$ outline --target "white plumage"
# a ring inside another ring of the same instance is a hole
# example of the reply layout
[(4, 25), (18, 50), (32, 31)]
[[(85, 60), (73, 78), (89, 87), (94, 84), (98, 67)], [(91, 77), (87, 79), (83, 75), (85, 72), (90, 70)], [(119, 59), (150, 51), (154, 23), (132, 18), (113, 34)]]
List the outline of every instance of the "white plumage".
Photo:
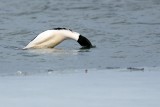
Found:
[(48, 30), (41, 33), (33, 40), (25, 47), (22, 49), (37, 48), (52, 48), (54, 47), (63, 41), (67, 39), (72, 39), (78, 41), (80, 34), (76, 32), (71, 31), (71, 30), (64, 29), (62, 28), (63, 29), (58, 28), (60, 29)]

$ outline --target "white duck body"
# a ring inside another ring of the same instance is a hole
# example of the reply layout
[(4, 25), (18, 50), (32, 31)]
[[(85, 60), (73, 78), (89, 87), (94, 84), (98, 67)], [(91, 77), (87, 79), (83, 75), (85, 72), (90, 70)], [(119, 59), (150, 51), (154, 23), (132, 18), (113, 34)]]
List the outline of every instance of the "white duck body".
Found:
[(80, 34), (76, 32), (72, 32), (71, 30), (61, 29), (63, 30), (48, 30), (41, 33), (33, 40), (25, 47), (22, 49), (37, 48), (52, 48), (54, 47), (66, 39), (72, 39), (78, 41)]

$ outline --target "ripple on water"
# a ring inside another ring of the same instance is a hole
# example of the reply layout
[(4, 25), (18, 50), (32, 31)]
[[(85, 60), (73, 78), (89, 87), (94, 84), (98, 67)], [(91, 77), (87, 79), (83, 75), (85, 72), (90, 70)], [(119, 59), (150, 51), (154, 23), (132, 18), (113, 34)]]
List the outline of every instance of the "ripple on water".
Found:
[[(39, 73), (45, 71), (52, 72), (52, 70), (60, 70), (58, 71), (70, 69), (69, 70), (73, 71), (76, 69), (87, 69), (97, 68), (101, 69), (107, 67), (111, 68), (120, 67), (126, 67), (124, 68), (137, 66), (141, 68), (143, 66), (160, 66), (160, 50), (159, 46), (160, 42), (160, 34), (159, 27), (160, 23), (159, 19), (160, 1), (158, 0), (135, 0), (137, 1), (129, 0), (103, 0), (99, 1), (93, 0), (68, 0), (67, 2), (64, 0), (36, 0), (32, 1), (22, 0), (14, 0), (10, 1), (8, 0), (0, 4), (0, 65), (1, 67), (0, 74), (6, 72), (9, 74), (15, 74), (18, 70), (21, 75), (24, 72), (30, 73), (35, 72)], [(81, 33), (88, 38), (98, 47), (90, 49), (78, 49), (79, 45), (69, 42), (64, 42), (59, 46), (54, 49), (47, 49), (25, 50), (21, 49), (34, 37), (41, 32), (54, 27), (65, 27), (70, 28)]]

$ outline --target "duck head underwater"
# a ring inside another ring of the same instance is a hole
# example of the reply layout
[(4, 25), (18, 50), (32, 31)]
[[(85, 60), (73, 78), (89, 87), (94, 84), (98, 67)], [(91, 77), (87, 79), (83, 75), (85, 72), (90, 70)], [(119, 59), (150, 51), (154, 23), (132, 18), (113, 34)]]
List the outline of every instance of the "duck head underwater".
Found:
[(48, 30), (41, 33), (36, 37), (25, 47), (22, 49), (36, 49), (40, 48), (38, 49), (43, 48), (53, 48), (65, 40), (70, 39), (72, 39), (78, 42), (82, 47), (82, 48), (89, 49), (94, 47), (96, 46), (93, 46), (91, 42), (85, 37), (80, 34), (69, 29), (63, 28), (55, 28), (52, 30)]

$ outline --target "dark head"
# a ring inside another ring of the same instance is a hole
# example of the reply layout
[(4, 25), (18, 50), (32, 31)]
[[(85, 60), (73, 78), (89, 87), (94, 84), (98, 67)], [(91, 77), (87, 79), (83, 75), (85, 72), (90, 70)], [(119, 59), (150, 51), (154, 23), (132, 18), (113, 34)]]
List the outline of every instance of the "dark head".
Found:
[(80, 34), (78, 41), (77, 42), (83, 47), (88, 48), (92, 48), (92, 45), (90, 41), (85, 37), (81, 35)]

